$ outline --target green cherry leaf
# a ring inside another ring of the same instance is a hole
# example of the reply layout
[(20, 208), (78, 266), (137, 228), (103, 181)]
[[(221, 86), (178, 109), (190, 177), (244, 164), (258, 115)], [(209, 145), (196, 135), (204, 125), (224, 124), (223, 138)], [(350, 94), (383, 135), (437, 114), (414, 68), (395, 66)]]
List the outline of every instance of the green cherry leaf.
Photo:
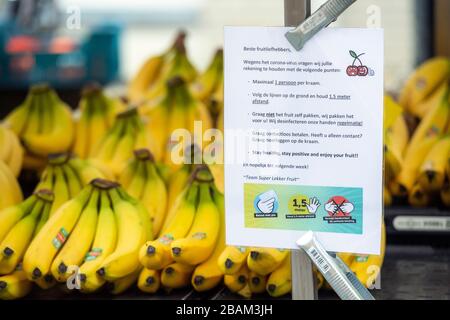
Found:
[(356, 59), (358, 57), (356, 53), (354, 51), (350, 50), (349, 52), (351, 56), (352, 57)]

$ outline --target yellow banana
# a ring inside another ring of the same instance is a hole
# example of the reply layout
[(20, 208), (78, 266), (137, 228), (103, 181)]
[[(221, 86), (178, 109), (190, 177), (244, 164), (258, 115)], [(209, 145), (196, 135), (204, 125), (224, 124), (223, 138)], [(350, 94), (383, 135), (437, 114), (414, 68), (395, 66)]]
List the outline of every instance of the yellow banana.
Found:
[(415, 184), (411, 190), (408, 197), (408, 201), (411, 206), (420, 208), (421, 207), (427, 207), (431, 202), (431, 198), (430, 196), (422, 186), (421, 184)]
[(35, 204), (37, 200), (36, 196), (33, 195), (22, 202), (14, 206), (6, 208), (7, 209), (0, 210), (0, 241), (4, 241), (3, 240), (14, 225), (22, 219), (26, 215), (27, 215)]
[(266, 289), (267, 281), (268, 276), (258, 274), (253, 271), (249, 271), (249, 279), (248, 283), (251, 293), (257, 294), (264, 293)]
[(22, 165), (23, 159), (23, 150), (19, 140), (15, 133), (5, 125), (0, 124), (0, 161), (2, 161), (9, 166), (15, 177), (19, 175)]
[(94, 188), (87, 204), (84, 208), (80, 216), (67, 241), (55, 258), (51, 266), (51, 272), (55, 279), (60, 282), (65, 282), (73, 271), (72, 266), (76, 266), (79, 267), (89, 250), (92, 244), (94, 238), (97, 225), (99, 201), (100, 190)]
[(96, 272), (101, 265), (105, 258), (113, 252), (116, 246), (117, 238), (117, 228), (114, 213), (112, 209), (112, 205), (108, 196), (107, 191), (101, 191), (100, 208), (97, 227), (94, 240), (92, 247), (86, 256), (84, 261), (79, 270), (81, 285), (81, 290), (85, 292), (92, 292), (100, 288), (104, 283), (104, 279), (98, 276)]
[(220, 81), (223, 76), (223, 49), (218, 49), (215, 53), (211, 62), (204, 73), (200, 75), (191, 87), (193, 94), (197, 99), (201, 100), (205, 100), (212, 95)]
[(29, 279), (32, 280), (38, 279), (49, 273), (52, 261), (58, 252), (65, 243), (72, 231), (83, 209), (91, 195), (92, 187), (88, 186), (82, 190), (78, 196), (67, 202), (53, 214), (32, 241), (25, 254), (23, 261), (23, 267)]
[(448, 82), (442, 82), (428, 97), (416, 105), (412, 106), (409, 111), (415, 116), (421, 119), (425, 118), (428, 113), (437, 105), (441, 102), (445, 95), (448, 89)]
[(39, 219), (44, 210), (45, 206), (53, 200), (53, 194), (47, 190), (42, 190), (35, 193), (35, 197), (38, 199), (37, 201), (29, 213), (12, 228), (0, 244), (0, 251), (2, 255), (0, 259), (0, 274), (8, 274), (14, 271), (20, 262), (21, 262), (27, 248), (32, 239), (39, 221)]
[(385, 161), (386, 181), (389, 182), (393, 180), (399, 173), (403, 164), (405, 150), (408, 144), (409, 138), (409, 131), (403, 115), (400, 115), (395, 121), (391, 127), (387, 128), (385, 139)]
[(186, 237), (181, 239), (175, 239), (171, 244), (172, 257), (177, 262), (193, 265), (195, 265), (207, 260), (213, 252), (219, 234), (220, 226), (220, 213), (211, 197), (211, 192), (209, 183), (200, 183), (200, 190), (199, 203), (191, 229)]
[(191, 276), (194, 270), (194, 266), (184, 264), (182, 263), (176, 262), (171, 264), (164, 268), (161, 272), (161, 284), (165, 287), (171, 289), (176, 289), (185, 287), (189, 285), (190, 283)]
[(279, 297), (284, 295), (290, 293), (292, 288), (291, 273), (291, 257), (289, 253), (285, 258), (282, 263), (277, 269), (272, 272), (268, 278), (266, 288), (268, 293), (273, 297)]
[(249, 249), (245, 247), (235, 246), (227, 246), (220, 255), (218, 259), (218, 265), (224, 274), (233, 274), (243, 266), (247, 262), (247, 258), (249, 251)]
[(427, 61), (419, 67), (407, 81), (400, 95), (400, 104), (407, 110), (413, 111), (416, 105), (422, 102), (434, 92), (438, 88), (440, 84), (447, 81), (450, 77), (450, 62), (448, 58), (438, 57)]
[(168, 214), (163, 225), (163, 229), (167, 228), (167, 224), (171, 219), (170, 212), (174, 212), (171, 208), (177, 203), (177, 199), (182, 192), (188, 184), (192, 166), (188, 165), (184, 165), (170, 176), (168, 184), (168, 200), (167, 202), (168, 206), (167, 210)]
[(145, 184), (140, 197), (138, 198), (151, 214), (153, 223), (153, 234), (158, 235), (162, 227), (166, 215), (167, 205), (167, 192), (165, 184), (158, 172), (155, 164), (152, 160), (151, 154), (146, 149), (142, 149), (137, 152), (141, 152), (140, 157), (143, 156), (141, 150), (144, 150), (144, 156), (141, 160), (146, 168), (147, 176)]
[(390, 182), (390, 189), (393, 195), (402, 197), (407, 196), (412, 189), (417, 179), (418, 171), (426, 156), (433, 146), (439, 139), (438, 137), (431, 137), (423, 140), (413, 147), (411, 146), (409, 147), (404, 159), (404, 164), (400, 172), (395, 181)]
[(0, 209), (8, 207), (17, 204), (23, 200), (23, 196), (18, 182), (16, 178), (10, 168), (0, 160), (0, 187), (2, 192), (2, 196), (0, 199)]
[(160, 287), (161, 283), (161, 280), (160, 271), (151, 269), (143, 268), (139, 276), (138, 281), (138, 288), (142, 291), (148, 293), (154, 293), (158, 291)]
[(117, 245), (115, 250), (102, 262), (101, 266), (97, 271), (98, 275), (109, 281), (113, 281), (126, 276), (134, 272), (139, 267), (139, 250), (145, 241), (147, 233), (144, 229), (143, 223), (141, 219), (141, 215), (138, 210), (136, 205), (121, 198), (118, 190), (115, 188), (109, 191), (110, 196), (116, 217), (118, 234), (117, 237)]
[(34, 282), (39, 288), (43, 290), (47, 290), (54, 287), (57, 283), (57, 281), (50, 275), (45, 275), (45, 276), (34, 281)]
[(141, 267), (138, 267), (136, 270), (126, 276), (120, 278), (115, 280), (110, 283), (110, 293), (115, 295), (119, 295), (127, 290), (135, 284), (139, 276), (141, 271)]
[(441, 190), (443, 186), (446, 174), (446, 168), (450, 153), (450, 136), (446, 136), (435, 144), (427, 155), (419, 170), (418, 177), (418, 182), (425, 191), (429, 193), (433, 192), (437, 192)]
[(215, 287), (220, 283), (222, 279), (224, 274), (219, 266), (217, 262), (219, 257), (223, 251), (225, 247), (225, 216), (223, 203), (223, 199), (216, 199), (219, 198), (223, 198), (223, 195), (215, 192), (215, 201), (218, 209), (220, 213), (220, 229), (219, 236), (217, 240), (216, 247), (212, 255), (205, 261), (197, 266), (194, 271), (192, 278), (192, 285), (196, 291), (200, 292), (209, 290)]
[(63, 173), (68, 187), (69, 194), (69, 198), (72, 198), (76, 196), (82, 189), (83, 188), (83, 184), (77, 173), (76, 173), (72, 167), (66, 164), (67, 165), (62, 166)]
[(236, 293), (243, 289), (246, 285), (248, 283), (249, 277), (249, 271), (247, 266), (245, 262), (240, 269), (235, 273), (231, 274), (225, 274), (224, 277), (224, 283), (225, 285), (231, 292)]
[(393, 201), (392, 196), (389, 190), (385, 185), (383, 188), (383, 194), (384, 206), (387, 207), (391, 206)]
[(18, 270), (9, 275), (3, 276), (0, 277), (0, 300), (10, 300), (19, 299), (24, 297), (31, 291), (32, 287), (32, 283), (28, 280), (24, 271), (22, 270)]
[(53, 170), (54, 174), (54, 184), (53, 191), (55, 195), (55, 197), (52, 208), (51, 215), (55, 213), (60, 207), (70, 199), (70, 193), (67, 185), (62, 166), (55, 166)]
[(185, 32), (179, 31), (172, 46), (162, 54), (148, 59), (144, 63), (139, 69), (135, 76), (131, 80), (128, 87), (128, 97), (132, 103), (139, 103), (145, 99), (145, 93), (158, 81), (164, 81), (161, 79), (167, 72), (168, 64), (172, 63), (171, 61), (173, 58), (175, 47), (179, 46), (179, 42), (183, 43), (186, 36)]
[(247, 258), (247, 264), (249, 269), (254, 272), (263, 276), (267, 275), (272, 272), (280, 266), (283, 261), (289, 253), (289, 250), (270, 248), (251, 248), (251, 249)]

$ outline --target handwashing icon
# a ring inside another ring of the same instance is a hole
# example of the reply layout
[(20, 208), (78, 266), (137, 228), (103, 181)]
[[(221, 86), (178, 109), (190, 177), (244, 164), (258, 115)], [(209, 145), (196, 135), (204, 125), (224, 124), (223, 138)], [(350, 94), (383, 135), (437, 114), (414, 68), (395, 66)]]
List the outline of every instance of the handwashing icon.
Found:
[(276, 213), (277, 210), (279, 206), (278, 199), (278, 197), (275, 191), (271, 190), (257, 196), (254, 203), (255, 203), (255, 207), (260, 213), (267, 214)]

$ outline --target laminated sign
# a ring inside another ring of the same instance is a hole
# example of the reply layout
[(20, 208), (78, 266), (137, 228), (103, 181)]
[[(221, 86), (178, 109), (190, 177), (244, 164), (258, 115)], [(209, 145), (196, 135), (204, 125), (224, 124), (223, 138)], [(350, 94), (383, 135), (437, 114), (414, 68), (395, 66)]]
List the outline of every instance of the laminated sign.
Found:
[(296, 240), (308, 231), (313, 231), (327, 251), (367, 254), (379, 254), (380, 248), (382, 215), (383, 105), (383, 31), (379, 29), (352, 29), (330, 28), (321, 31), (305, 45), (301, 51), (296, 51), (284, 36), (290, 28), (280, 27), (225, 27), (224, 57), (225, 61), (225, 179), (227, 243), (233, 245), (271, 247), (297, 249)]

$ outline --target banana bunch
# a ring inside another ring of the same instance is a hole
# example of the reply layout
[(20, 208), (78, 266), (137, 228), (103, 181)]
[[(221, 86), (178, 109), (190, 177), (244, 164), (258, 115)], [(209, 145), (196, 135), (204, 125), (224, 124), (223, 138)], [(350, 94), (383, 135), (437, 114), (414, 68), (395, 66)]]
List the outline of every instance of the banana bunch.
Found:
[(23, 157), (23, 149), (17, 136), (14, 132), (4, 125), (0, 123), (0, 162), (3, 161), (11, 170), (15, 177), (18, 177), (22, 167)]
[(167, 205), (167, 191), (165, 183), (160, 174), (151, 153), (148, 149), (140, 149), (134, 151), (134, 157), (128, 163), (119, 177), (118, 181), (127, 192), (130, 195), (141, 202), (147, 209), (151, 217), (153, 225), (153, 234), (158, 235), (165, 218)]
[(28, 169), (37, 169), (41, 168), (47, 156), (52, 153), (56, 153), (68, 151), (73, 143), (74, 133), (74, 126), (70, 109), (57, 95), (55, 91), (45, 84), (41, 84), (32, 86), (24, 102), (16, 108), (6, 117), (5, 122), (20, 139), (25, 147), (26, 152), (24, 162), (24, 167)]
[(22, 201), (23, 197), (21, 189), (17, 180), (10, 168), (0, 159), (0, 190), (1, 194), (0, 201), (0, 210), (9, 207), (18, 203)]
[[(203, 146), (203, 135), (208, 129), (212, 128), (212, 120), (206, 105), (192, 96), (185, 80), (178, 76), (170, 79), (167, 83), (167, 93), (161, 101), (155, 105), (143, 105), (140, 110), (148, 119), (147, 128), (154, 140), (156, 145), (156, 150), (155, 157), (158, 161), (160, 157), (164, 159), (164, 163), (174, 170), (180, 167), (185, 161), (185, 154), (189, 152), (193, 143), (199, 146)], [(197, 164), (201, 163), (201, 157), (200, 162), (196, 162)]]
[[(128, 86), (128, 98), (130, 102), (138, 104), (146, 100), (146, 95), (151, 88), (155, 88), (158, 82), (164, 81), (170, 67), (178, 50), (184, 50), (184, 42), (187, 34), (183, 31), (179, 31), (172, 45), (162, 54), (147, 59), (139, 69), (135, 76), (131, 80)], [(193, 69), (191, 66), (187, 70)]]
[(23, 257), (30, 243), (34, 237), (48, 220), (53, 200), (53, 193), (49, 190), (41, 189), (19, 204), (0, 211), (0, 275), (10, 274), (17, 268)]
[(83, 160), (73, 156), (69, 153), (62, 153), (60, 154), (52, 154), (48, 156), (48, 162), (47, 166), (43, 172), (39, 183), (36, 188), (36, 190), (45, 189), (51, 190), (54, 194), (54, 199), (50, 214), (51, 215), (65, 203), (76, 196), (83, 188), (93, 180), (97, 178), (102, 178), (110, 176), (94, 166), (87, 160)]
[[(448, 92), (446, 97), (430, 111), (420, 123), (414, 132), (404, 154), (403, 163), (394, 181), (390, 182), (390, 190), (394, 196), (406, 196), (410, 195), (414, 187), (418, 182), (421, 167), (426, 159), (429, 170), (429, 165), (435, 162), (430, 162), (430, 158), (427, 159), (427, 155), (429, 155), (436, 143), (441, 140), (447, 131), (449, 116), (449, 109)], [(432, 152), (432, 159), (440, 152)], [(448, 157), (447, 153), (444, 157)]]
[(105, 134), (111, 127), (114, 121), (115, 116), (123, 107), (120, 102), (106, 96), (99, 85), (95, 84), (90, 84), (83, 89), (82, 96), (78, 109), (74, 112), (75, 124), (75, 138), (72, 150), (74, 154), (83, 159), (88, 158), (93, 152)]
[(50, 274), (59, 282), (65, 282), (76, 273), (80, 280), (80, 290), (84, 292), (92, 292), (98, 290), (106, 282), (121, 283), (121, 287), (126, 287), (125, 283), (129, 276), (134, 275), (136, 281), (141, 269), (138, 257), (139, 248), (147, 241), (152, 239), (152, 225), (149, 214), (143, 205), (127, 194), (117, 183), (101, 179), (95, 179), (75, 197), (67, 202), (57, 210), (34, 238), (25, 253), (23, 260), (23, 268), (29, 280), (34, 281), (41, 281), (45, 275)]
[(450, 78), (450, 59), (443, 57), (437, 57), (427, 61), (414, 72), (407, 81), (399, 97), (399, 101), (406, 111), (419, 118), (424, 119), (432, 108), (440, 103), (448, 87), (448, 82)]
[(206, 166), (197, 166), (193, 173), (187, 187), (181, 193), (171, 209), (159, 238), (148, 242), (140, 250), (140, 261), (144, 267), (138, 281), (138, 286), (142, 291), (150, 293), (156, 292), (158, 288), (163, 287), (169, 290), (188, 286), (191, 284), (196, 291), (207, 291), (217, 286), (223, 280), (223, 273), (216, 262), (225, 247), (224, 196), (214, 187), (211, 174)]
[(110, 170), (115, 177), (118, 177), (124, 169), (129, 159), (133, 158), (133, 151), (137, 149), (149, 149), (155, 157), (156, 162), (161, 159), (155, 152), (156, 141), (145, 128), (144, 119), (140, 117), (136, 108), (132, 108), (118, 114), (114, 123), (101, 140), (97, 147), (93, 152), (91, 159), (92, 163), (100, 168), (104, 167)]

